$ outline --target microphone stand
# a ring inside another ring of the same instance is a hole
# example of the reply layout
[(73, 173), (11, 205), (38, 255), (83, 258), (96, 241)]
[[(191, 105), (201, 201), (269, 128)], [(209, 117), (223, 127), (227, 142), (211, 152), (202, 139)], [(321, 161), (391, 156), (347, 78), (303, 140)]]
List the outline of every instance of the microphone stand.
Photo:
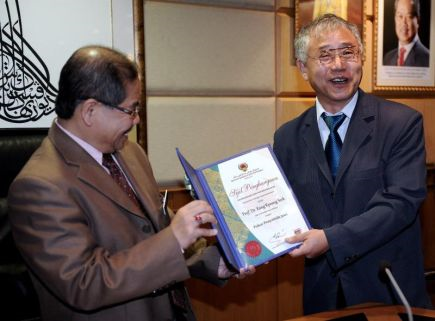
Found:
[(391, 282), (395, 290), (399, 296), (406, 310), (408, 318), (409, 321), (413, 321), (413, 316), (410, 305), (409, 304), (407, 300), (396, 281), (389, 268), (390, 267), (384, 267), (384, 270)]

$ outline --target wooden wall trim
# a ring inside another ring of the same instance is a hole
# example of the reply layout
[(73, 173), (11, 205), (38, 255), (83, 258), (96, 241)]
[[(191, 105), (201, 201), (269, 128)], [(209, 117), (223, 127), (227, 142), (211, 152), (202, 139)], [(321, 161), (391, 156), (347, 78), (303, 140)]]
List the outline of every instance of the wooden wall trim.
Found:
[(140, 102), (142, 108), (139, 114), (140, 118), (140, 122), (138, 126), (137, 133), (137, 141), (147, 153), (148, 148), (147, 139), (147, 124), (146, 101), (146, 87), (145, 64), (145, 42), (144, 19), (144, 0), (133, 0), (133, 13), (134, 35), (135, 59), (136, 63), (138, 67), (139, 74), (139, 78), (141, 83)]

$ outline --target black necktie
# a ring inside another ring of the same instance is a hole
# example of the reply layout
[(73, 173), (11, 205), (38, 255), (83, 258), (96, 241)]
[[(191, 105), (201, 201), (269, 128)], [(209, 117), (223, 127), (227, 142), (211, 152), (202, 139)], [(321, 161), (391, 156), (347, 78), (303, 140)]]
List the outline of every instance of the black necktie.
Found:
[(335, 180), (336, 175), (339, 164), (342, 145), (341, 139), (338, 133), (338, 129), (345, 119), (347, 115), (343, 114), (332, 116), (328, 116), (324, 113), (320, 116), (323, 118), (329, 129), (330, 133), (325, 147), (325, 151), (333, 179)]
[(119, 166), (117, 165), (112, 156), (112, 154), (103, 154), (103, 159), (102, 164), (109, 170), (110, 174), (115, 181), (128, 196), (140, 209), (140, 205), (135, 193), (127, 181)]

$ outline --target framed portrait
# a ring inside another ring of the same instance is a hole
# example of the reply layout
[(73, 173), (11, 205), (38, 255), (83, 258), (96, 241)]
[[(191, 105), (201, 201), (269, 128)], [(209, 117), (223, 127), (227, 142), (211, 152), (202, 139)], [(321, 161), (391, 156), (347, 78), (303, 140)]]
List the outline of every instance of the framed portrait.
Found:
[(378, 91), (435, 91), (435, 0), (427, 0), (419, 1), (419, 6), (413, 7), (410, 0), (399, 0), (396, 5), (394, 0), (376, 0), (375, 5), (373, 65), (374, 65), (373, 80), (373, 90)]
[(332, 13), (342, 18), (355, 24), (359, 27), (362, 37), (364, 32), (363, 27), (364, 1), (362, 0), (296, 0), (295, 7), (295, 15), (296, 33), (299, 31), (301, 27), (315, 19), (317, 17), (327, 13)]
[(129, 55), (134, 56), (134, 49), (132, 7), (131, 1), (119, 0), (78, 0), (74, 1), (66, 0), (5, 0), (0, 3), (0, 129), (22, 129), (49, 128), (55, 116), (54, 107), (57, 94), (58, 79), (61, 68), (71, 54), (80, 47), (87, 45), (102, 45), (115, 48)]

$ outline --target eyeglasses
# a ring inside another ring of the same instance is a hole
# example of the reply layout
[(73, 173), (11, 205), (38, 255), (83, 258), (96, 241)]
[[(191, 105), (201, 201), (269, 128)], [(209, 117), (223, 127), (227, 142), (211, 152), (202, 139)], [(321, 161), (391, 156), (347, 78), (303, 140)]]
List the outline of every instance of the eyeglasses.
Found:
[(335, 57), (338, 55), (341, 61), (344, 62), (351, 62), (356, 61), (357, 58), (359, 54), (359, 49), (358, 49), (354, 46), (349, 46), (347, 47), (339, 48), (324, 50), (321, 51), (319, 56), (317, 57), (312, 57), (308, 56), (308, 58), (312, 59), (317, 60), (323, 65), (328, 65), (334, 62), (335, 61)]
[(135, 103), (132, 107), (131, 109), (118, 106), (112, 105), (100, 100), (96, 99), (92, 97), (82, 97), (77, 99), (79, 100), (77, 101), (84, 101), (88, 99), (92, 99), (109, 108), (115, 109), (124, 113), (130, 116), (131, 119), (135, 119), (139, 114), (139, 113), (142, 108), (139, 104), (140, 103)]
[(139, 113), (142, 108), (139, 104), (140, 103), (135, 103), (132, 107), (131, 109), (118, 106), (112, 105), (100, 100), (96, 99), (92, 97), (82, 97), (77, 99), (79, 100), (77, 101), (84, 101), (88, 99), (92, 99), (109, 108), (115, 109), (124, 113), (128, 115), (133, 119), (140, 114)]
[(133, 119), (137, 117), (141, 109), (141, 106), (137, 104), (133, 109), (130, 109), (122, 107), (109, 104), (100, 101), (100, 103), (107, 107), (120, 111), (128, 115)]

